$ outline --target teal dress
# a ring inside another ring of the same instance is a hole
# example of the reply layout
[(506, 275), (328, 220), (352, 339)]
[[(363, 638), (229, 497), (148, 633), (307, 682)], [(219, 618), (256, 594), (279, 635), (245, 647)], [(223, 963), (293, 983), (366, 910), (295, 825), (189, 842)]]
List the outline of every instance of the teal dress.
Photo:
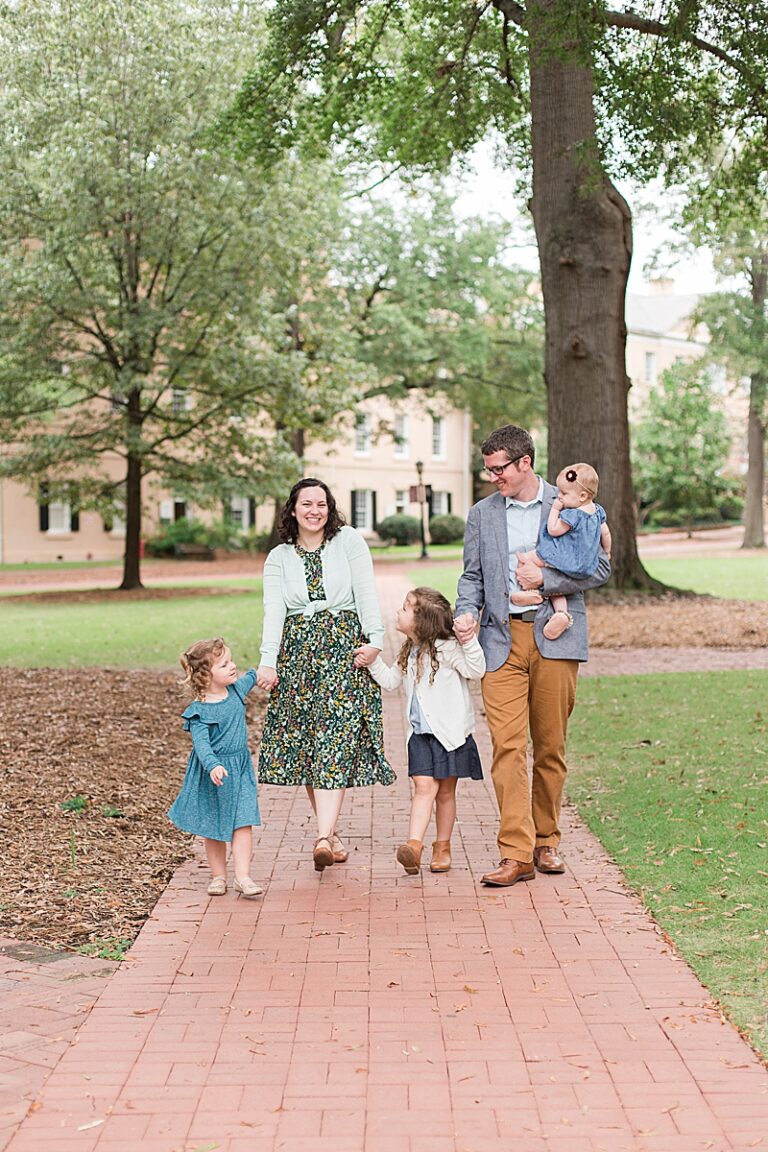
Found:
[[(278, 681), (270, 696), (259, 753), (259, 783), (293, 786), (308, 785), (322, 790), (395, 783), (396, 777), (384, 754), (381, 691), (366, 669), (354, 668), (354, 649), (366, 642), (356, 611), (344, 610), (336, 612), (324, 611), (308, 616), (300, 614), (286, 617), (277, 665)], [(308, 553), (297, 544), (295, 549), (304, 562), (309, 600), (326, 599), (322, 579), (322, 548)]]
[[(168, 812), (169, 819), (184, 832), (219, 841), (231, 841), (234, 830), (240, 827), (260, 824), (256, 779), (247, 741), (245, 699), (256, 683), (256, 672), (252, 668), (227, 688), (227, 699), (213, 703), (194, 701), (183, 713), (184, 727), (191, 735), (193, 745), (181, 790)], [(210, 778), (210, 771), (220, 763), (228, 773), (221, 786), (216, 786)]]

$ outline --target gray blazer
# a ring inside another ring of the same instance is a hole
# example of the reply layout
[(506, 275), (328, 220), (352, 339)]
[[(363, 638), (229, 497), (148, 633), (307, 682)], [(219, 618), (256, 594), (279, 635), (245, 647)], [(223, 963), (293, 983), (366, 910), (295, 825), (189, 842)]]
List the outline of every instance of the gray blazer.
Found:
[[(508, 622), (510, 612), (509, 563), (505, 498), (498, 491), (471, 507), (467, 519), (464, 548), (464, 569), (458, 583), (456, 614), (470, 613), (480, 621), (479, 639), (486, 658), (487, 671), (495, 671), (507, 660), (511, 645)], [(569, 611), (573, 617), (573, 626), (556, 641), (548, 641), (543, 634), (543, 628), (553, 611), (548, 598), (539, 607), (534, 624), (534, 638), (539, 651), (544, 658), (588, 660), (587, 623), (583, 591), (605, 584), (610, 575), (610, 562), (602, 549), (595, 575), (582, 579), (571, 578), (550, 567), (543, 568), (544, 585), (538, 590), (546, 597), (559, 594), (567, 597)], [(544, 481), (541, 524), (545, 523), (558, 489)]]

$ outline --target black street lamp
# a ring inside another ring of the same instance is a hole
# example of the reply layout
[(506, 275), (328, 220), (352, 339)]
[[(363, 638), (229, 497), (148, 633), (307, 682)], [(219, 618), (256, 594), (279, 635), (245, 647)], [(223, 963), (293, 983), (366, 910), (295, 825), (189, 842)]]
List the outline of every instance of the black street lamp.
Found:
[(426, 542), (425, 519), (425, 506), (427, 499), (427, 490), (423, 482), (423, 461), (416, 461), (416, 467), (418, 479), (417, 498), (420, 508), (420, 524), (421, 554), (420, 559), (428, 559), (428, 554)]

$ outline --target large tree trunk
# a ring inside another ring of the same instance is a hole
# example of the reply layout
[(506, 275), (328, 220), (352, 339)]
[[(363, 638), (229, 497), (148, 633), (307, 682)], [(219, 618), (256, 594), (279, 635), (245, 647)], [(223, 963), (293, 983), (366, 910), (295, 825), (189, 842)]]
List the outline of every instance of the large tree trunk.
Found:
[(125, 496), (126, 520), (126, 531), (122, 582), (119, 590), (130, 590), (142, 587), (140, 575), (140, 551), (142, 512), (142, 458), (132, 445), (134, 440), (141, 435), (140, 390), (134, 389), (128, 397), (127, 428), (127, 462)]
[[(744, 535), (741, 548), (761, 548), (765, 546), (764, 522), (766, 402), (768, 398), (768, 389), (765, 373), (757, 372), (751, 376), (747, 436), (748, 457), (744, 517)], [(752, 301), (756, 326), (762, 332), (768, 288), (768, 255), (763, 253), (760, 258), (753, 261), (751, 278), (752, 288)]]
[(612, 582), (622, 589), (658, 587), (641, 566), (636, 547), (636, 520), (631, 478), (627, 400), (630, 383), (625, 370), (625, 296), (632, 249), (631, 216), (628, 206), (602, 170), (595, 130), (592, 69), (585, 49), (563, 42), (563, 0), (531, 0), (529, 30), (531, 89), (533, 170), (533, 214), (539, 251), (545, 315), (545, 374), (548, 398), (550, 479), (566, 464), (583, 460), (594, 464), (600, 476), (600, 502), (605, 506), (613, 537)]
[(748, 454), (744, 517), (744, 535), (741, 548), (752, 549), (765, 547), (764, 514), (765, 482), (765, 441), (766, 425), (765, 421), (766, 389), (765, 377), (759, 374), (754, 374), (751, 379), (747, 434)]

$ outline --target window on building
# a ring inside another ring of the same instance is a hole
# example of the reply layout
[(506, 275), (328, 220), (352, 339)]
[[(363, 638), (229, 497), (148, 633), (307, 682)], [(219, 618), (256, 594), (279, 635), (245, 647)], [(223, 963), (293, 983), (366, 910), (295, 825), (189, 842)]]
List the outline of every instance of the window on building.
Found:
[(376, 494), (371, 490), (354, 490), (351, 495), (351, 510), (352, 526), (361, 530), (374, 531), (376, 526)]
[(433, 417), (432, 422), (432, 456), (440, 458), (445, 457), (445, 421), (443, 417)]
[(395, 441), (394, 456), (401, 459), (409, 457), (409, 444), (408, 439), (409, 435), (408, 420), (407, 415), (401, 414), (396, 414), (394, 424), (394, 437)]
[(410, 503), (409, 494), (408, 490), (396, 490), (395, 495), (395, 514), (403, 514), (407, 513)]
[(656, 352), (645, 352), (645, 383), (651, 385), (655, 385), (657, 381)]
[(159, 506), (159, 518), (160, 522), (165, 524), (170, 523), (173, 519), (173, 500), (161, 500)]
[(355, 430), (355, 452), (359, 454), (369, 454), (371, 447), (371, 419), (369, 415), (365, 414), (361, 414), (357, 416)]
[(66, 535), (79, 531), (79, 514), (71, 501), (49, 500), (49, 486), (45, 481), (40, 487), (38, 503), (39, 515), (39, 530), (54, 535)]
[(174, 413), (185, 413), (191, 406), (191, 397), (186, 389), (174, 388), (171, 395), (171, 411)]
[(71, 532), (72, 528), (72, 522), (71, 507), (68, 503), (60, 501), (52, 501), (48, 506), (48, 532), (51, 534), (67, 534)]
[(230, 499), (229, 510), (229, 518), (232, 523), (243, 529), (249, 528), (251, 524), (250, 511), (250, 501), (248, 497), (234, 496)]
[(433, 489), (431, 493), (429, 512), (430, 517), (438, 515), (448, 515), (451, 511), (451, 493), (444, 491), (437, 491)]

